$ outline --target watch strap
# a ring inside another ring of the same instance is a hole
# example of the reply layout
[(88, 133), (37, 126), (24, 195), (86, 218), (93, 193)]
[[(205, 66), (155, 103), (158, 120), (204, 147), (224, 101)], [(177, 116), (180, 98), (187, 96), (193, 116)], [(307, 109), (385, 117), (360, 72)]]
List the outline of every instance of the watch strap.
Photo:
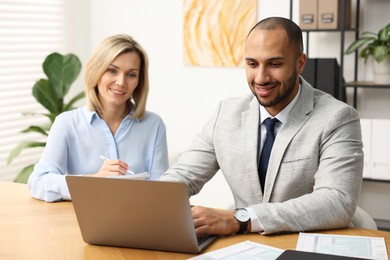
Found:
[[(239, 226), (239, 231), (236, 233), (241, 234), (242, 234), (246, 232), (247, 231), (248, 225), (250, 219), (246, 220), (248, 221), (243, 222), (239, 220), (236, 217), (237, 222), (238, 220)], [(237, 208), (236, 211), (239, 210), (245, 210), (246, 212), (246, 209), (242, 208)]]
[(246, 232), (247, 230), (248, 225), (248, 221), (246, 222), (240, 222), (239, 220), (239, 231), (236, 233), (242, 234)]

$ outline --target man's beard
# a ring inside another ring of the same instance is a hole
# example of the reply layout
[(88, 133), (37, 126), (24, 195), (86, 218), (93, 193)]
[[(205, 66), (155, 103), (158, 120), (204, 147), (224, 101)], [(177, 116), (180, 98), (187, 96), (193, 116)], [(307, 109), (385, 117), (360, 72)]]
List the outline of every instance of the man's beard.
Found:
[[(292, 92), (294, 88), (298, 76), (294, 71), (291, 76), (287, 81), (286, 88), (283, 92), (277, 95), (275, 99), (272, 100), (267, 103), (261, 101), (259, 97), (258, 97), (253, 89), (254, 89), (255, 85), (255, 83), (250, 84), (254, 87), (251, 88), (253, 94), (254, 94), (258, 101), (260, 105), (262, 105), (264, 107), (272, 107), (278, 104), (288, 97)], [(268, 83), (262, 84), (264, 85), (271, 84), (275, 84), (275, 82), (266, 82)], [(280, 83), (278, 80), (276, 83), (280, 85)]]

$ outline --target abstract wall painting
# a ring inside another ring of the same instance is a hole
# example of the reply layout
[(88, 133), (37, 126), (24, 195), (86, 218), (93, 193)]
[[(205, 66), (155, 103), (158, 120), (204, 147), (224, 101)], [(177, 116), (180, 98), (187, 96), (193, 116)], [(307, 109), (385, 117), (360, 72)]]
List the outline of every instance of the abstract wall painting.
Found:
[(184, 64), (191, 66), (207, 66), (230, 67), (240, 67), (244, 65), (244, 45), (247, 34), (252, 26), (256, 23), (257, 5), (257, 0), (184, 0), (184, 18), (183, 31), (184, 53)]

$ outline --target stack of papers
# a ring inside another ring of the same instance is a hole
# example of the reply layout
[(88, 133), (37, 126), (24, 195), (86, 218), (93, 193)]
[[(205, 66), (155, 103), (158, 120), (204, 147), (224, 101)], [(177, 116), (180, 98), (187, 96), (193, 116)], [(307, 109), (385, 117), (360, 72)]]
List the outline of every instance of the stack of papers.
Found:
[(127, 174), (126, 175), (112, 176), (106, 176), (106, 178), (113, 178), (126, 179), (130, 179), (145, 180), (150, 177), (150, 174), (147, 172), (142, 172), (144, 173), (139, 173), (131, 175)]
[(385, 241), (384, 238), (378, 237), (351, 236), (343, 235), (329, 235), (325, 234), (301, 233), (300, 232), (296, 249), (298, 250), (312, 252), (355, 257), (370, 259), (386, 260), (388, 259)]
[[(296, 249), (298, 251), (314, 252), (315, 253), (369, 259), (387, 260), (388, 259), (385, 241), (384, 238), (376, 237), (353, 236), (339, 235), (331, 235), (308, 233), (300, 233)], [(227, 259), (231, 260), (252, 259), (275, 260), (284, 252), (284, 250), (249, 241), (239, 243), (194, 257), (190, 259), (197, 260), (210, 260)]]
[(234, 245), (217, 250), (195, 257), (189, 259), (196, 260), (208, 260), (227, 259), (231, 260), (236, 259), (249, 259), (247, 260), (254, 259), (274, 260), (285, 251), (284, 250), (253, 242), (248, 240)]

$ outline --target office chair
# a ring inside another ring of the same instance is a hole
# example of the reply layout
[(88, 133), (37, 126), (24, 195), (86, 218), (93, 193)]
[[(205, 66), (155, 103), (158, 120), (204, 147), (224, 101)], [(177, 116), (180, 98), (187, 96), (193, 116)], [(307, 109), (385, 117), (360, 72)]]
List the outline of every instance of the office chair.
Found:
[(362, 228), (376, 230), (378, 229), (376, 224), (372, 217), (364, 210), (362, 208), (358, 207), (357, 208), (351, 222), (353, 227), (360, 228)]

